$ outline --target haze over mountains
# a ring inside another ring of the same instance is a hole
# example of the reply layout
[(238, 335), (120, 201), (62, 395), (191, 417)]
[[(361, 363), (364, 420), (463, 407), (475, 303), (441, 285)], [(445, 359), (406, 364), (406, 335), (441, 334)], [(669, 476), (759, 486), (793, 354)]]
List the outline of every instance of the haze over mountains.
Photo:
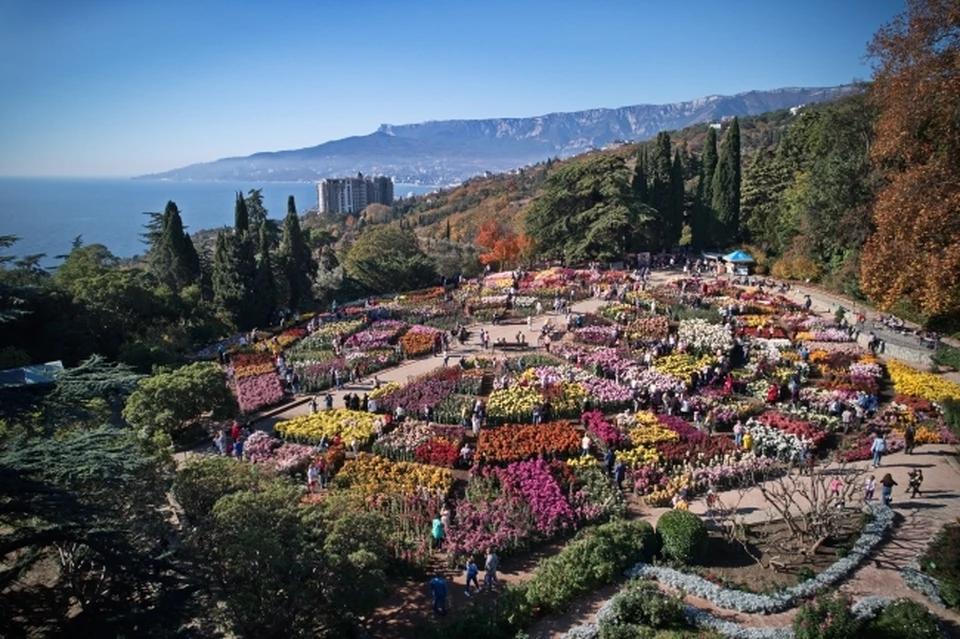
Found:
[(245, 157), (226, 158), (142, 177), (150, 179), (256, 181), (312, 181), (328, 177), (349, 176), (361, 172), (370, 175), (389, 175), (398, 183), (442, 185), (456, 184), (486, 171), (502, 172), (556, 157), (564, 158), (619, 141), (643, 141), (662, 131), (678, 129), (700, 123), (715, 122), (727, 117), (752, 115), (830, 100), (856, 90), (853, 85), (822, 88), (788, 88), (766, 91), (752, 91), (730, 96), (709, 96), (685, 102), (659, 105), (639, 105), (610, 109), (603, 108), (530, 117), (432, 121), (417, 124), (395, 125), (385, 124), (369, 135), (350, 137), (300, 149), (258, 153)]

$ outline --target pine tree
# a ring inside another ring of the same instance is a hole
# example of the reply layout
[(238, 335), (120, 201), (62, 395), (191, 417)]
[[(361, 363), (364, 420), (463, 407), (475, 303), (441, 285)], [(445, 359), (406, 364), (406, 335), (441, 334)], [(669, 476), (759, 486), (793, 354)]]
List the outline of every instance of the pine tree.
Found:
[(717, 236), (718, 245), (723, 246), (735, 241), (739, 238), (739, 222), (741, 179), (740, 134), (738, 121), (735, 117), (725, 136), (712, 183), (712, 202), (718, 223)]
[(312, 257), (310, 249), (305, 242), (300, 224), (294, 197), (290, 195), (288, 199), (287, 213), (283, 222), (283, 232), (280, 248), (281, 261), (289, 292), (289, 307), (293, 310), (299, 310), (310, 299), (311, 283), (311, 277), (316, 273), (317, 267)]
[(245, 233), (249, 231), (249, 215), (246, 201), (243, 196), (242, 191), (238, 191), (236, 196), (235, 211), (235, 222), (234, 226), (237, 233)]
[[(259, 237), (259, 231), (262, 226), (267, 224), (267, 217), (268, 213), (263, 203), (262, 189), (252, 189), (248, 191), (245, 201), (247, 211), (249, 231), (253, 237)], [(273, 239), (268, 234), (268, 239)]]
[(253, 295), (251, 302), (253, 308), (251, 320), (258, 325), (268, 325), (277, 306), (277, 287), (273, 270), (274, 264), (270, 254), (269, 243), (266, 226), (260, 224), (258, 249), (256, 257), (256, 270), (252, 290)]

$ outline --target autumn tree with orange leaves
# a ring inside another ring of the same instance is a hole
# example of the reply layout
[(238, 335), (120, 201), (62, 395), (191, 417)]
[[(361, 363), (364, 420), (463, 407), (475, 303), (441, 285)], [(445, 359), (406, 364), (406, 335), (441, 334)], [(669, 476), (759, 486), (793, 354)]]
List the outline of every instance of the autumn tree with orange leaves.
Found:
[(883, 174), (884, 184), (876, 199), (872, 216), (876, 229), (863, 248), (861, 282), (864, 291), (886, 309), (904, 298), (929, 317), (943, 316), (960, 308), (960, 0), (907, 0), (907, 10), (877, 32), (867, 51), (876, 61), (873, 94), (878, 111), (871, 157)]
[(522, 258), (531, 256), (533, 249), (533, 243), (530, 237), (522, 233), (518, 235), (503, 228), (497, 220), (490, 220), (482, 224), (475, 242), (487, 251), (478, 257), (484, 265), (494, 265), (499, 270), (517, 265)]

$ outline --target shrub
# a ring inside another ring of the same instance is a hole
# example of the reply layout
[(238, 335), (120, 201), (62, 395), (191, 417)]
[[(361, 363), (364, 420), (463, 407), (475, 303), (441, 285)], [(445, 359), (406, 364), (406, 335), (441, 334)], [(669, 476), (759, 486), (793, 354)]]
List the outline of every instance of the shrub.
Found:
[(662, 550), (664, 555), (686, 564), (695, 564), (699, 562), (705, 553), (708, 539), (708, 532), (705, 524), (698, 516), (688, 511), (678, 510), (670, 510), (661, 515), (657, 522), (657, 531), (663, 546)]
[(657, 629), (683, 628), (688, 626), (684, 611), (683, 601), (677, 596), (662, 591), (654, 582), (642, 580), (633, 580), (619, 593), (612, 599), (612, 608), (616, 621), (622, 623), (632, 623)]
[(933, 362), (939, 365), (957, 370), (960, 370), (960, 349), (942, 343), (933, 354), (931, 358)]
[(922, 559), (921, 566), (940, 582), (940, 595), (948, 607), (954, 608), (960, 607), (960, 524), (951, 524), (944, 527), (936, 537), (927, 550)]
[(195, 521), (208, 515), (221, 497), (237, 492), (251, 490), (261, 482), (260, 469), (256, 466), (225, 457), (201, 457), (191, 459), (176, 472), (172, 487), (173, 494), (189, 519)]
[(851, 611), (851, 602), (847, 597), (840, 595), (826, 595), (817, 598), (800, 606), (793, 622), (793, 628), (796, 639), (847, 639), (860, 636), (859, 632), (863, 624)]
[(541, 561), (534, 575), (527, 585), (527, 599), (531, 607), (549, 612), (562, 612), (576, 597), (610, 583), (620, 578), (624, 570), (640, 561), (649, 561), (655, 552), (656, 536), (651, 526), (643, 521), (625, 521), (619, 520), (581, 531), (558, 555)]
[(914, 601), (906, 599), (900, 599), (892, 603), (881, 612), (879, 616), (868, 623), (865, 634), (875, 639), (940, 639), (942, 633), (938, 619), (933, 613), (924, 606)]

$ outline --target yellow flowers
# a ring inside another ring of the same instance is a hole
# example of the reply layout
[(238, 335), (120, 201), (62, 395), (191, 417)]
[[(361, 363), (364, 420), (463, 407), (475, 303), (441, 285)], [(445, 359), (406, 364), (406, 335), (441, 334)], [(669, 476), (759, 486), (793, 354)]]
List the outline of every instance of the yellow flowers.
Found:
[(681, 475), (671, 478), (664, 488), (656, 490), (644, 497), (646, 504), (652, 507), (663, 507), (672, 506), (671, 502), (674, 496), (684, 489), (690, 490), (692, 483), (692, 477), (688, 472)]
[(370, 496), (378, 494), (398, 494), (407, 495), (423, 490), (436, 494), (446, 495), (452, 486), (453, 480), (451, 469), (410, 462), (392, 461), (382, 457), (361, 453), (354, 459), (348, 460), (336, 476), (334, 483), (335, 487), (348, 489), (364, 496)]
[(582, 467), (580, 468), (594, 467), (598, 465), (598, 461), (592, 456), (578, 456), (565, 461), (567, 465), (573, 468)]
[(372, 399), (378, 399), (400, 389), (401, 387), (399, 383), (395, 382), (389, 382), (384, 384), (379, 388), (372, 391), (368, 396)]
[(657, 423), (656, 425), (638, 427), (628, 430), (628, 434), (634, 445), (641, 445), (652, 446), (659, 443), (665, 442), (678, 441), (680, 438), (678, 433)]
[(891, 360), (886, 364), (897, 394), (910, 395), (937, 402), (947, 399), (960, 400), (960, 385), (933, 374), (915, 370), (895, 360)]
[(346, 445), (354, 438), (362, 442), (370, 438), (375, 430), (374, 425), (377, 416), (373, 413), (343, 409), (335, 409), (298, 417), (278, 423), (275, 428), (277, 434), (282, 437), (300, 442), (317, 443), (325, 435), (329, 440), (339, 434)]
[(515, 384), (506, 389), (496, 390), (490, 394), (487, 404), (488, 415), (500, 417), (524, 416), (532, 413), (533, 407), (543, 399), (532, 384), (525, 385)]
[(654, 367), (660, 372), (677, 377), (684, 380), (688, 380), (693, 372), (702, 370), (706, 366), (712, 366), (716, 361), (715, 357), (707, 356), (696, 359), (689, 355), (680, 353), (670, 355), (658, 358), (654, 362)]
[(657, 462), (659, 458), (657, 450), (643, 446), (637, 446), (629, 450), (620, 450), (616, 451), (615, 456), (616, 461), (621, 461), (630, 468)]

